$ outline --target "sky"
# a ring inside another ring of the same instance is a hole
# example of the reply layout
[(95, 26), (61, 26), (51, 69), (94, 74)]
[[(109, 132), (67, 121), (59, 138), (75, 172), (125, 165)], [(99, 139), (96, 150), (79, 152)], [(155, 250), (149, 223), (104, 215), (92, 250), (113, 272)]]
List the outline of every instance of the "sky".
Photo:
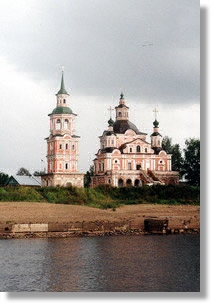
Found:
[(148, 141), (153, 130), (154, 108), (158, 109), (157, 119), (160, 123), (160, 134), (171, 137), (173, 144), (179, 143), (181, 148), (185, 148), (185, 140), (189, 138), (199, 138), (200, 132), (200, 1), (194, 0), (55, 0), (0, 0), (0, 100), (1, 104), (0, 119), (0, 171), (14, 175), (20, 167), (25, 167), (32, 173), (36, 170), (43, 170), (46, 165), (47, 145), (45, 139), (49, 134), (49, 114), (56, 106), (56, 94), (60, 87), (62, 66), (64, 66), (64, 74), (65, 86), (70, 95), (70, 108), (78, 115), (75, 122), (75, 131), (80, 137), (80, 171), (86, 173), (99, 148), (99, 137), (108, 126), (109, 114), (108, 108), (118, 105), (120, 93), (124, 92), (126, 103), (130, 108), (130, 119), (140, 130), (149, 134)]

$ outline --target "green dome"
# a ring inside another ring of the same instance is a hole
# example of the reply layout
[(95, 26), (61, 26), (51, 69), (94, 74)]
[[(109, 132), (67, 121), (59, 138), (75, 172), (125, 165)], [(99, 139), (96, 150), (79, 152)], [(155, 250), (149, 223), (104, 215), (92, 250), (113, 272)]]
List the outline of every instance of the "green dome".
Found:
[(55, 114), (72, 114), (73, 113), (71, 109), (68, 107), (56, 107), (52, 112), (50, 115)]

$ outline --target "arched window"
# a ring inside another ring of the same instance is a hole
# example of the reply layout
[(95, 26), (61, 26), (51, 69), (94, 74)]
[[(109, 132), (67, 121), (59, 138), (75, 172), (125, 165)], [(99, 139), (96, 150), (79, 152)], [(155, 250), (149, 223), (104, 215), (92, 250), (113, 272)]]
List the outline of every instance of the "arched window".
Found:
[(120, 113), (119, 111), (119, 117), (123, 116), (122, 115), (121, 111)]
[(58, 119), (56, 121), (56, 129), (59, 130), (61, 129), (61, 121), (62, 120)]
[(147, 153), (147, 148), (145, 148), (145, 152)]
[(66, 119), (65, 118), (64, 127), (66, 130), (69, 129), (69, 121), (70, 120)]
[(66, 104), (66, 99), (63, 99), (63, 104)]
[(68, 163), (65, 164), (65, 169), (68, 169)]
[(128, 186), (132, 186), (132, 180), (131, 179), (127, 179), (126, 184)]
[(136, 151), (139, 152), (141, 151), (141, 149), (139, 145), (136, 147)]

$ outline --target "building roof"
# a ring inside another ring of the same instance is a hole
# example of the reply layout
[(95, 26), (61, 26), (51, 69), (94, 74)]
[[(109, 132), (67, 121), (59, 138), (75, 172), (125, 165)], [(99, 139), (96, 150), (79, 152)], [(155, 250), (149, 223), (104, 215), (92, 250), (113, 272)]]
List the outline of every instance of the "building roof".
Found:
[(144, 133), (140, 132), (136, 126), (131, 122), (128, 120), (118, 120), (114, 122), (113, 127), (113, 131), (116, 133), (124, 134), (128, 129), (132, 129), (131, 130), (135, 131), (136, 134), (142, 134), (146, 135), (146, 133)]
[(68, 107), (57, 107), (51, 112), (53, 113), (49, 114), (49, 116), (55, 114), (73, 114), (72, 110)]
[(41, 186), (41, 177), (29, 176), (21, 176), (18, 175), (14, 176), (10, 176), (10, 177), (6, 185), (17, 185), (34, 186)]

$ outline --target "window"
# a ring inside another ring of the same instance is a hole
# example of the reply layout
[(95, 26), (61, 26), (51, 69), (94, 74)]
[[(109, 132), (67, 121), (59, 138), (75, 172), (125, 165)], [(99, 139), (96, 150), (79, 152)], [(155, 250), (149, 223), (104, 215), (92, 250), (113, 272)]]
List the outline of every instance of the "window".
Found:
[(66, 104), (66, 99), (63, 99), (63, 104)]
[(68, 163), (65, 164), (65, 169), (68, 169)]
[(139, 145), (136, 147), (136, 151), (139, 152), (141, 151), (141, 149)]
[(61, 121), (62, 120), (58, 119), (56, 121), (56, 130), (60, 130), (61, 128)]
[(59, 149), (62, 149), (62, 144), (60, 144), (59, 147)]
[(65, 119), (64, 126), (65, 129), (68, 129), (69, 127), (69, 120), (67, 119)]
[(147, 148), (145, 148), (145, 152), (147, 153)]
[(75, 150), (75, 145), (72, 145), (72, 150)]
[(132, 170), (132, 163), (130, 161), (128, 164), (128, 170)]
[(122, 115), (121, 111), (120, 113), (119, 111), (119, 117), (123, 116)]
[(141, 169), (141, 165), (139, 164), (137, 164), (136, 167), (137, 170), (140, 170)]
[(66, 146), (66, 151), (68, 148), (68, 144), (64, 145)]
[(130, 148), (130, 152), (132, 152), (132, 148)]

